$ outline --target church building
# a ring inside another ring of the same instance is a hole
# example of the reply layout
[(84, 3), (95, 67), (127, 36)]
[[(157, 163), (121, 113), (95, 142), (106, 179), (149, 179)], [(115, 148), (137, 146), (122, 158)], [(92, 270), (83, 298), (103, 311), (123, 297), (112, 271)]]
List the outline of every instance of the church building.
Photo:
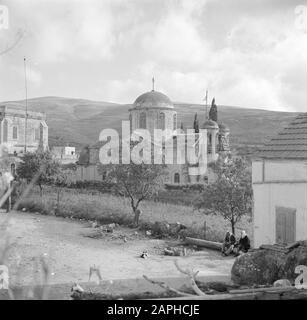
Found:
[[(48, 147), (48, 127), (46, 123), (46, 116), (42, 113), (30, 111), (27, 112), (27, 122), (26, 119), (25, 111), (19, 108), (7, 105), (2, 105), (0, 108), (0, 144), (6, 146), (8, 154), (17, 155), (24, 153), (26, 144), (26, 151), (35, 151), (39, 148), (46, 150)], [(24, 138), (26, 133), (26, 139)]]
[(25, 111), (17, 107), (9, 105), (0, 105), (0, 172), (5, 172), (9, 170), (15, 175), (15, 171), (16, 167), (21, 160), (22, 155), (26, 152), (34, 152), (39, 149), (44, 150), (48, 150), (48, 127), (46, 123), (46, 116), (42, 113), (30, 111), (27, 112), (27, 121)]
[[(139, 96), (128, 111), (131, 130), (133, 133), (139, 129), (146, 129), (153, 135), (155, 129), (167, 130), (175, 132), (179, 129), (177, 112), (175, 107), (171, 100), (164, 94), (155, 90), (154, 89)], [(229, 136), (230, 132), (227, 126), (218, 122), (218, 116), (217, 107), (213, 99), (208, 119), (204, 114), (204, 122), (199, 126), (197, 115), (195, 115), (194, 123), (190, 127), (195, 129), (196, 137), (200, 129), (207, 129), (207, 163), (217, 160), (220, 154), (229, 152)], [(94, 145), (84, 148), (79, 157), (77, 172), (77, 179), (82, 181), (89, 180), (103, 181), (107, 174), (99, 174), (98, 168), (99, 164), (99, 149), (103, 143), (99, 142)], [(185, 164), (177, 164), (175, 160), (173, 164), (167, 164), (167, 170), (168, 174), (165, 178), (165, 183), (173, 185), (200, 184), (206, 183), (212, 181), (214, 177), (213, 173), (208, 170), (204, 175), (189, 175), (189, 167)], [(176, 134), (173, 145), (174, 149), (173, 154), (176, 154)]]

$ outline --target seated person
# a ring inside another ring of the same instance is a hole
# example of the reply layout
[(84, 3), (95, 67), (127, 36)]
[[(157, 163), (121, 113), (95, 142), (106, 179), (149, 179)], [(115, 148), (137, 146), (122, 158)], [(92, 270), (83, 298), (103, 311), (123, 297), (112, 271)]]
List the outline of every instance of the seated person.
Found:
[(245, 231), (243, 229), (241, 232), (241, 236), (238, 242), (236, 243), (235, 248), (234, 250), (236, 255), (240, 255), (239, 254), (248, 252), (248, 251), (250, 248), (250, 240)]
[(233, 252), (234, 246), (236, 242), (236, 238), (235, 237), (231, 232), (227, 231), (225, 237), (222, 247), (222, 254), (227, 256)]

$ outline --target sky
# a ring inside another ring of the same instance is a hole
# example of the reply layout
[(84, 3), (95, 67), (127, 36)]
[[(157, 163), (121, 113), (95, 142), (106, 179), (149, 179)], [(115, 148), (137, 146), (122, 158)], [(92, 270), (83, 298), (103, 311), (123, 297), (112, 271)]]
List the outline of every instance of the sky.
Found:
[(9, 28), (0, 27), (0, 82), (0, 101), (25, 99), (23, 57), (27, 59), (28, 97), (57, 96), (123, 103), (132, 103), (140, 94), (151, 90), (152, 77), (155, 76), (155, 88), (169, 96), (173, 102), (204, 103), (206, 88), (209, 93), (209, 100), (215, 97), (217, 105), (226, 105), (287, 111), (307, 111), (307, 0), (106, 0), (0, 0), (0, 24), (1, 20), (1, 5), (8, 8)]

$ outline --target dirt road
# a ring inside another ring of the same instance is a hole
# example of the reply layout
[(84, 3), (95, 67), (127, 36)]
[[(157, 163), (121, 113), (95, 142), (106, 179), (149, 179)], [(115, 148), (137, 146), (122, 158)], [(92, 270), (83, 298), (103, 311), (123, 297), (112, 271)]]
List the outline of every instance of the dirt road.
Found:
[[(39, 275), (39, 271), (35, 269), (35, 261), (37, 257), (44, 256), (49, 259), (51, 271), (50, 284), (88, 281), (89, 267), (93, 265), (99, 265), (103, 280), (141, 278), (143, 274), (153, 278), (174, 277), (180, 276), (174, 265), (174, 260), (178, 258), (180, 266), (193, 268), (195, 270), (200, 270), (199, 276), (230, 278), (230, 270), (234, 260), (230, 258), (222, 258), (219, 253), (211, 251), (196, 252), (189, 256), (179, 258), (164, 256), (160, 253), (167, 244), (164, 240), (149, 239), (133, 230), (120, 228), (115, 234), (108, 234), (105, 238), (97, 239), (89, 237), (95, 230), (86, 222), (27, 213), (16, 212), (7, 214), (0, 213), (0, 247), (2, 249), (7, 229), (11, 245), (7, 264), (9, 268), (10, 280), (14, 285), (33, 284), (35, 277)], [(138, 256), (145, 248), (149, 253), (149, 259), (143, 259)], [(9, 217), (9, 225), (5, 228), (3, 223)], [(125, 235), (127, 242), (123, 241)]]

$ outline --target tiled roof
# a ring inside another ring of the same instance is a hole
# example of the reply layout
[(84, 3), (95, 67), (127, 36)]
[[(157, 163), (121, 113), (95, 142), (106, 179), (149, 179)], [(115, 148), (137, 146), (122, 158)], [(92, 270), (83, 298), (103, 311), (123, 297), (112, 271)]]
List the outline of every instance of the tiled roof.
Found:
[(307, 113), (300, 114), (280, 132), (277, 135), (264, 145), (264, 146), (260, 151), (256, 153), (256, 157), (265, 158), (292, 159), (307, 159)]
[(279, 133), (267, 143), (265, 145), (260, 151), (256, 153), (256, 157), (265, 158), (292, 159), (307, 159), (307, 113), (302, 113), (304, 114), (300, 114), (289, 124)]

